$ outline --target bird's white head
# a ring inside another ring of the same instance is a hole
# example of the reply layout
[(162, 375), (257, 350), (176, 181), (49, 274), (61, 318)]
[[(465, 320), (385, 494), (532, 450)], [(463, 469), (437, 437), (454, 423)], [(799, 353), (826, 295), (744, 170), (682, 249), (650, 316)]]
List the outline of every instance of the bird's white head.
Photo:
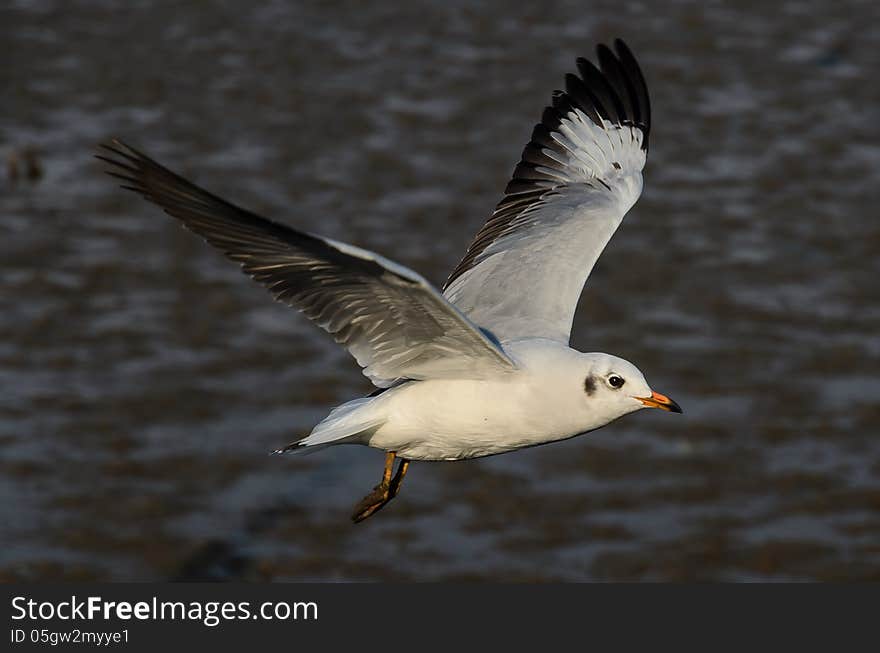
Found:
[(666, 411), (681, 413), (681, 409), (675, 401), (651, 389), (640, 370), (624, 359), (604, 353), (582, 353), (556, 341), (537, 339), (524, 340), (505, 343), (505, 350), (511, 352), (526, 376), (520, 401), (523, 405), (515, 414), (517, 420), (536, 419), (529, 427), (537, 431), (548, 428), (558, 435), (567, 437), (597, 429), (627, 414), (646, 408), (658, 408)]
[(580, 381), (584, 404), (591, 414), (607, 418), (606, 423), (632, 412), (645, 408), (656, 408), (681, 414), (682, 410), (677, 403), (666, 396), (652, 390), (641, 371), (631, 363), (621, 358), (602, 353), (583, 353), (581, 357), (582, 364)]

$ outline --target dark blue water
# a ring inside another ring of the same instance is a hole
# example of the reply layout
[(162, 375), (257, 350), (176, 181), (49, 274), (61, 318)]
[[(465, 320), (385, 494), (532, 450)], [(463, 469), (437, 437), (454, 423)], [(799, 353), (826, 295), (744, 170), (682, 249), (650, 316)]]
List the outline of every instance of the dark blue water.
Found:
[[(3, 102), (0, 112), (0, 153), (11, 162), (0, 189), (0, 579), (135, 579), (356, 580), (880, 579), (880, 310), (876, 288), (880, 267), (880, 90), (880, 35), (876, 3), (703, 3), (573, 2), (515, 8), (508, 3), (381, 4), (268, 2), (247, 11), (240, 3), (92, 3), (28, 1), (0, 8)], [(481, 461), (414, 464), (398, 500), (358, 527), (348, 521), (351, 506), (380, 478), (381, 452), (343, 447), (306, 457), (270, 457), (267, 452), (307, 431), (333, 406), (370, 389), (352, 360), (303, 317), (277, 304), (221, 257), (147, 203), (114, 187), (91, 156), (98, 142), (121, 136), (211, 189), (269, 217), (379, 251), (441, 283), (494, 205), (544, 104), (578, 57), (615, 36), (624, 36), (641, 60), (652, 94), (654, 126), (644, 192), (589, 280), (575, 328), (575, 347), (625, 356), (686, 409), (682, 417), (645, 410), (586, 437)], [(28, 157), (43, 170), (39, 180), (27, 179)]]

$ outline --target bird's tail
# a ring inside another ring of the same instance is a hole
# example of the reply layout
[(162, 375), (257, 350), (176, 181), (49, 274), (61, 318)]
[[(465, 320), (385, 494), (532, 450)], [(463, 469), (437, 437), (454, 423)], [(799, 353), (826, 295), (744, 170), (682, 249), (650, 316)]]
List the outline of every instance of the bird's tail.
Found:
[(385, 417), (369, 406), (374, 401), (374, 397), (365, 397), (350, 401), (333, 409), (325, 419), (315, 426), (311, 433), (303, 438), (275, 451), (275, 455), (291, 452), (313, 452), (328, 446), (360, 441), (371, 434), (385, 422)]

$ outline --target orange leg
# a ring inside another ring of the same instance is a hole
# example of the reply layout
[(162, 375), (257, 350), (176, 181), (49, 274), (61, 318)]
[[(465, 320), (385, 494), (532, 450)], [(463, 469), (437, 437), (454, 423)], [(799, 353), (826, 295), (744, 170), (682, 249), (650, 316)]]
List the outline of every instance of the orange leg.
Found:
[(390, 495), (389, 500), (394, 498), (398, 493), (404, 477), (409, 467), (410, 461), (405, 459), (401, 459), (401, 462), (395, 475), (390, 485)]
[(392, 473), (396, 455), (393, 451), (386, 454), (382, 480), (372, 491), (358, 503), (352, 516), (352, 520), (357, 523), (371, 516), (395, 497), (399, 491), (402, 480), (409, 466), (409, 461), (402, 459), (397, 471), (392, 480)]

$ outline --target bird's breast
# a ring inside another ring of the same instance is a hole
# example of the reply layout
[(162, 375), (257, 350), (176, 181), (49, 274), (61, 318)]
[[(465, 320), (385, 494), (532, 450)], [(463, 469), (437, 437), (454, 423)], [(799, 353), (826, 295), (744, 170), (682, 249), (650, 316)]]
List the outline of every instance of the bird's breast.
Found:
[(431, 380), (412, 383), (387, 398), (387, 421), (374, 435), (368, 444), (382, 449), (397, 451), (401, 456), (413, 459), (442, 460), (469, 458), (495, 454), (569, 437), (582, 431), (559, 395), (526, 375), (508, 375), (508, 378), (488, 381), (470, 380)]

